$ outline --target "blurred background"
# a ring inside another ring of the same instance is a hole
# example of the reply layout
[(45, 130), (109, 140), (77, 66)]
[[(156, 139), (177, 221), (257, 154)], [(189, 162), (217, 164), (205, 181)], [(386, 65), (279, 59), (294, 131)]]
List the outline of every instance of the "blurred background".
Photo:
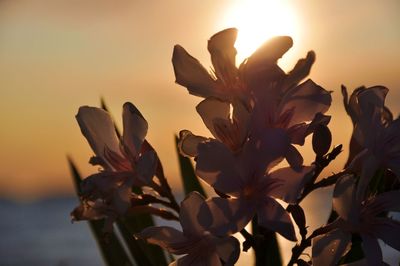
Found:
[[(344, 144), (345, 150), (325, 173), (339, 171), (347, 157), (346, 150), (352, 126), (343, 109), (340, 85), (345, 84), (350, 91), (359, 86), (384, 85), (390, 89), (387, 103), (396, 117), (400, 108), (400, 2), (396, 0), (330, 1), (305, 0), (281, 1), (204, 1), (52, 0), (0, 0), (0, 210), (0, 265), (101, 265), (101, 259), (85, 223), (70, 224), (69, 212), (77, 204), (65, 156), (70, 154), (85, 177), (98, 170), (87, 163), (92, 153), (81, 133), (74, 117), (81, 105), (98, 106), (103, 96), (119, 126), (121, 123), (121, 106), (126, 101), (131, 101), (140, 109), (149, 123), (148, 139), (157, 150), (175, 192), (180, 193), (181, 187), (173, 138), (181, 129), (188, 129), (197, 134), (210, 135), (195, 110), (195, 106), (201, 99), (188, 94), (186, 89), (174, 83), (174, 76), (171, 61), (173, 46), (179, 43), (208, 68), (211, 64), (206, 47), (209, 36), (228, 27), (236, 27), (240, 30), (237, 43), (238, 64), (267, 39), (276, 35), (291, 35), (295, 46), (278, 62), (287, 72), (310, 50), (315, 50), (317, 58), (310, 76), (316, 83), (333, 92), (333, 104), (329, 112), (333, 117), (330, 125), (334, 144)], [(320, 226), (328, 214), (325, 207), (330, 205), (329, 189), (311, 195), (304, 203), (311, 227)], [(394, 265), (398, 263), (400, 255), (385, 247), (386, 261)], [(309, 148), (303, 148), (307, 163), (312, 162), (312, 154)], [(287, 252), (293, 244), (283, 243)]]

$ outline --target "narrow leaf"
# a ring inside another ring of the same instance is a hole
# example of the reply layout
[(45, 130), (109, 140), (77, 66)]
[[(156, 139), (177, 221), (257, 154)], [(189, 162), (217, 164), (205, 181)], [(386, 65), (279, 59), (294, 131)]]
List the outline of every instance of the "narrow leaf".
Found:
[[(108, 236), (106, 238), (102, 230), (104, 226), (104, 220), (97, 220), (95, 221), (88, 221), (89, 226), (94, 236), (98, 246), (101, 254), (107, 266), (121, 265), (124, 266), (132, 265), (123, 247), (115, 233), (113, 232)], [(77, 168), (71, 159), (72, 158), (67, 157), (68, 162), (69, 166), (73, 179), (75, 188), (79, 197), (80, 191), (80, 184), (82, 180), (81, 176)]]
[(181, 176), (185, 194), (188, 194), (193, 191), (197, 191), (198, 192), (202, 195), (206, 197), (206, 194), (198, 179), (198, 177), (196, 176), (194, 168), (190, 159), (181, 155), (178, 148), (178, 138), (176, 134), (175, 136), (175, 140), (178, 157), (180, 169)]

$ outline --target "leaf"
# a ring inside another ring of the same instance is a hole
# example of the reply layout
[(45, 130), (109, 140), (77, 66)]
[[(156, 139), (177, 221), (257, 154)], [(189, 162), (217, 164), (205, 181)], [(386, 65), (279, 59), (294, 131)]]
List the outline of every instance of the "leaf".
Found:
[(252, 221), (252, 232), (254, 237), (261, 235), (263, 236), (262, 241), (258, 242), (254, 250), (255, 258), (255, 266), (262, 266), (266, 265), (271, 266), (282, 266), (282, 258), (280, 249), (277, 240), (276, 233), (268, 229), (264, 228), (258, 226), (257, 216), (255, 216)]
[(175, 135), (175, 140), (179, 163), (181, 176), (185, 194), (188, 194), (193, 191), (197, 191), (198, 192), (206, 198), (206, 194), (198, 179), (198, 177), (196, 176), (194, 168), (190, 159), (181, 155), (178, 148), (178, 140), (179, 142), (177, 135)]
[[(126, 253), (123, 248), (122, 244), (114, 232), (109, 235), (110, 236), (105, 237), (102, 230), (104, 226), (104, 220), (98, 220), (94, 221), (88, 221), (89, 226), (94, 236), (103, 258), (106, 264), (110, 266), (119, 265), (125, 266), (132, 265)], [(71, 158), (67, 157), (68, 162), (70, 170), (72, 174), (74, 185), (79, 197), (80, 191), (80, 184), (82, 180), (81, 176)]]

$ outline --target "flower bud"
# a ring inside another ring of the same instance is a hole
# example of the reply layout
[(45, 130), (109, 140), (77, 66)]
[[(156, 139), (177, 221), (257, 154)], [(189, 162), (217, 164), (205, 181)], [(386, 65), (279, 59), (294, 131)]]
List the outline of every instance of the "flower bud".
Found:
[(318, 125), (313, 133), (312, 144), (313, 149), (317, 156), (322, 156), (326, 154), (328, 152), (331, 145), (332, 137), (331, 133), (328, 127), (324, 125)]

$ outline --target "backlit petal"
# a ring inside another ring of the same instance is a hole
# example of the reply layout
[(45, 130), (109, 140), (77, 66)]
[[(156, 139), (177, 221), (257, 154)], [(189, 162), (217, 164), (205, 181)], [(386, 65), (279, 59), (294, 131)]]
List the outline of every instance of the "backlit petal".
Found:
[(125, 150), (130, 156), (137, 157), (141, 149), (141, 146), (146, 136), (148, 128), (147, 122), (142, 115), (138, 109), (131, 103), (128, 102), (123, 105), (123, 115), (122, 113), (123, 121), (123, 142)]
[(180, 216), (180, 222), (182, 226), (184, 234), (188, 236), (200, 236), (205, 232), (204, 227), (199, 224), (198, 219), (200, 208), (205, 201), (204, 197), (199, 194), (200, 193), (195, 192), (191, 192), (181, 203)]
[(357, 209), (358, 206), (355, 205), (356, 201), (355, 200), (355, 179), (353, 175), (345, 175), (338, 179), (336, 183), (333, 194), (333, 208), (338, 214), (341, 218), (347, 221), (357, 218), (355, 217)]
[(176, 254), (182, 254), (186, 253), (188, 247), (189, 241), (183, 234), (183, 233), (171, 227), (166, 226), (162, 226), (158, 227), (152, 226), (154, 227), (148, 227), (139, 233), (134, 236), (139, 237), (137, 238), (143, 239), (152, 244), (154, 244), (166, 249), (170, 252)]
[(207, 128), (209, 129), (211, 133), (215, 138), (219, 139), (214, 124), (216, 119), (227, 120), (229, 123), (230, 107), (229, 102), (222, 101), (216, 98), (207, 98), (198, 104), (196, 107), (197, 112), (198, 112)]
[(290, 217), (287, 211), (275, 200), (271, 198), (267, 198), (263, 207), (262, 207), (257, 210), (258, 217), (258, 221), (259, 225), (269, 229), (276, 232), (280, 234), (287, 239), (293, 241), (297, 240), (292, 222)]
[(207, 140), (207, 138), (200, 136), (195, 135), (191, 132), (188, 130), (183, 130), (179, 132), (178, 148), (179, 150), (182, 155), (188, 157), (196, 157), (198, 154), (197, 148), (199, 143), (203, 142)]
[(337, 265), (339, 259), (343, 256), (350, 246), (351, 234), (342, 231), (338, 229), (327, 234), (315, 237), (312, 241), (312, 259), (313, 265), (318, 266), (330, 266)]

